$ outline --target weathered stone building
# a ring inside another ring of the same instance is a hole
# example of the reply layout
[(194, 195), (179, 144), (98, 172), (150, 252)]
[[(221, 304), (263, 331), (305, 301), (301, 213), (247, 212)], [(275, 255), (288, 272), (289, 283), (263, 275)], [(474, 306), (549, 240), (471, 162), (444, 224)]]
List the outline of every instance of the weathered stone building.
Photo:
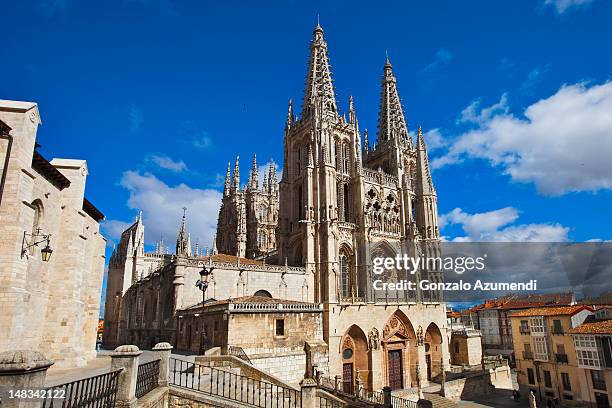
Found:
[(287, 381), (297, 383), (304, 377), (304, 342), (310, 343), (314, 358), (313, 363), (324, 372), (328, 372), (327, 347), (323, 341), (322, 324), (322, 306), (318, 304), (277, 299), (261, 296), (246, 296), (227, 300), (206, 302), (203, 308), (201, 303), (178, 311), (178, 325), (177, 348), (201, 354), (201, 350), (219, 347), (221, 352), (240, 355), (238, 352), (244, 352), (248, 361), (258, 368)]
[[(104, 217), (84, 196), (88, 169), (85, 160), (60, 159), (46, 160), (38, 150), (37, 131), (41, 122), (37, 103), (0, 100), (0, 167), (2, 171), (0, 192), (0, 351), (20, 349), (44, 350), (46, 357), (56, 360), (55, 367), (82, 365), (95, 355), (96, 332), (99, 314), (101, 288), (104, 272), (104, 251), (106, 242), (99, 232), (99, 223)], [(43, 261), (42, 256), (47, 246), (53, 251), (48, 261)]]
[(166, 254), (158, 248), (154, 253), (144, 253), (144, 223), (139, 215), (133, 224), (123, 232), (121, 239), (109, 262), (105, 309), (105, 319), (103, 341), (106, 347), (113, 347), (119, 344), (136, 344), (142, 347), (149, 347), (160, 341), (168, 341), (176, 345), (177, 311), (196, 304), (202, 301), (202, 293), (195, 284), (200, 278), (200, 272), (205, 266), (211, 273), (208, 280), (207, 298), (224, 299), (260, 294), (282, 299), (309, 302), (314, 300), (313, 276), (306, 274), (305, 268), (270, 265), (263, 262), (214, 252), (203, 256), (191, 254), (192, 250), (184, 245), (189, 241), (185, 216), (181, 222), (178, 233), (176, 254)]
[[(414, 257), (440, 257), (436, 190), (431, 177), (424, 137), (419, 128), (414, 141), (408, 129), (391, 64), (388, 59), (384, 64), (377, 143), (370, 147), (367, 132), (360, 131), (353, 97), (349, 102), (348, 118), (340, 113), (332, 82), (327, 47), (321, 27), (317, 25), (313, 34), (301, 117), (297, 117), (290, 102), (285, 126), (283, 171), (276, 198), (275, 174), (269, 176), (266, 194), (258, 193), (252, 172), (247, 188), (239, 189), (238, 163), (232, 177), (228, 170), (215, 245), (226, 255), (192, 256), (183, 244), (177, 244), (177, 255), (142, 254), (131, 244), (119, 245), (125, 253), (112, 255), (121, 261), (116, 265), (111, 261), (107, 298), (116, 296), (118, 302), (107, 308), (105, 328), (116, 334), (105, 339), (109, 345), (130, 341), (142, 346), (177, 338), (178, 314), (201, 301), (201, 293), (194, 285), (203, 267), (211, 271), (207, 296), (217, 299), (251, 296), (265, 289), (273, 298), (313, 303), (322, 306), (320, 332), (327, 349), (329, 376), (341, 375), (345, 390), (352, 390), (357, 372), (366, 388), (375, 389), (388, 385), (395, 389), (416, 386), (418, 375), (422, 385), (440, 373), (441, 366), (450, 364), (445, 306), (439, 292), (427, 290), (402, 290), (374, 289), (373, 281), (441, 281), (440, 271), (421, 269), (412, 274), (406, 270), (389, 270), (383, 275), (373, 274), (373, 259), (404, 254)], [(252, 331), (266, 337), (257, 317), (253, 315)], [(147, 270), (146, 258), (157, 258), (147, 264), (158, 265), (157, 269)], [(263, 224), (257, 216), (263, 206), (266, 210)], [(264, 246), (259, 245), (261, 232), (268, 234)], [(188, 243), (182, 227), (179, 242)], [(131, 232), (121, 241), (133, 239)], [(275, 259), (279, 265), (265, 264)]]

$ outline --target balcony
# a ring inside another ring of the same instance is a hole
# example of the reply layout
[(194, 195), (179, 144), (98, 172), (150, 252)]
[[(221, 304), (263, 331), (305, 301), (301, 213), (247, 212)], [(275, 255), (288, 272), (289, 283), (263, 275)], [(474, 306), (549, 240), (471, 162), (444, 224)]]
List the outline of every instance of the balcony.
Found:
[(568, 362), (568, 358), (567, 354), (557, 354), (559, 353), (555, 354), (555, 359), (557, 363), (563, 363), (567, 364)]
[(533, 360), (533, 352), (529, 351), (523, 351), (523, 359), (526, 360)]
[(530, 334), (530, 329), (527, 327), (520, 327), (519, 330), (520, 333), (523, 334)]

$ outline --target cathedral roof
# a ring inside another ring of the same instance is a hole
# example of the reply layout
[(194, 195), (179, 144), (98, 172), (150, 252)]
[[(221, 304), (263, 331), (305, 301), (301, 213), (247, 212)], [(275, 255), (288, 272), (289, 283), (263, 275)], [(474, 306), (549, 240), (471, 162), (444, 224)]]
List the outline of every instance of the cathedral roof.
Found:
[(212, 260), (212, 262), (227, 263), (231, 263), (235, 264), (239, 258), (241, 265), (242, 264), (247, 265), (263, 265), (262, 261), (244, 258), (240, 258), (234, 255), (224, 254), (216, 254), (200, 257), (199, 259), (206, 261)]

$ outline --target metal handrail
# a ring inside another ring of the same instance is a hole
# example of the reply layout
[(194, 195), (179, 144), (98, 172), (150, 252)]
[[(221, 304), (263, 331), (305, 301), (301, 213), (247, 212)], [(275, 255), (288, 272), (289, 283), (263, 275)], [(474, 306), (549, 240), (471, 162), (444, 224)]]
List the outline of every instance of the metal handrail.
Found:
[(99, 375), (85, 378), (62, 384), (45, 388), (45, 398), (42, 402), (42, 408), (53, 408), (55, 405), (64, 408), (113, 408), (115, 405), (115, 401), (118, 388), (119, 375), (122, 371), (122, 369)]
[(170, 384), (178, 387), (185, 388), (262, 408), (301, 408), (301, 391), (287, 387), (252, 378), (226, 370), (215, 368), (192, 362), (174, 358), (170, 358)]
[(242, 347), (236, 346), (228, 346), (228, 354), (237, 357), (251, 365), (252, 365), (252, 362)]
[(136, 389), (135, 394), (136, 398), (140, 398), (158, 386), (159, 378), (159, 371), (160, 359), (145, 363), (139, 365), (137, 373)]

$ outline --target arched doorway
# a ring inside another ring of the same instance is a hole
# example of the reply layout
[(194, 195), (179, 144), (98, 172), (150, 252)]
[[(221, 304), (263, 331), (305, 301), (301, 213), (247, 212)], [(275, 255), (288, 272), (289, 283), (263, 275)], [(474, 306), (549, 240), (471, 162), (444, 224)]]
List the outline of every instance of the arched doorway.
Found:
[(360, 382), (366, 385), (366, 388), (370, 388), (371, 379), (370, 378), (370, 357), (368, 352), (367, 339), (362, 329), (353, 324), (347, 331), (344, 336), (341, 344), (342, 364), (342, 388), (344, 392), (351, 394), (354, 392), (354, 388), (357, 372), (359, 372)]
[(382, 338), (383, 363), (385, 375), (385, 382), (392, 390), (405, 388), (409, 388), (413, 386), (413, 380), (416, 380), (416, 364), (417, 360), (416, 341), (416, 336), (413, 327), (406, 315), (400, 310), (396, 310), (390, 317), (384, 327)]
[(442, 360), (442, 336), (438, 327), (435, 323), (431, 323), (428, 327), (424, 338), (427, 367), (427, 377), (429, 381), (441, 374)]

